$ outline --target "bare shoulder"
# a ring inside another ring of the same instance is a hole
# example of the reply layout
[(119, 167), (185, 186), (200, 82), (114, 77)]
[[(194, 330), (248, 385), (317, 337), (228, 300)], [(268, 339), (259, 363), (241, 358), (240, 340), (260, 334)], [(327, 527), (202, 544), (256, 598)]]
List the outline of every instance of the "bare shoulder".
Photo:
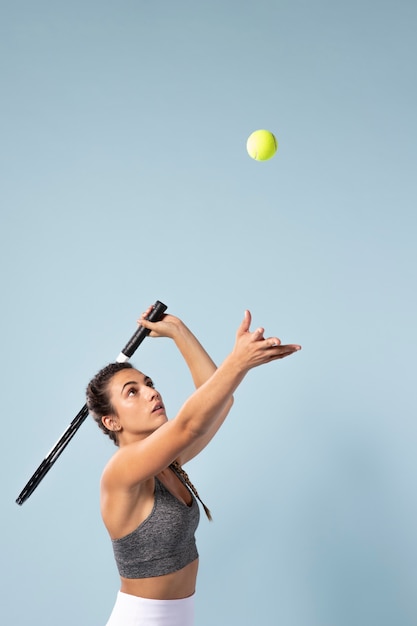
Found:
[(120, 469), (119, 467), (122, 462), (123, 464), (123, 450), (119, 448), (112, 456), (109, 460), (104, 468), (101, 476), (101, 480), (100, 484), (101, 492), (114, 489), (119, 481), (118, 480), (118, 476)]
[(152, 475), (152, 471), (147, 467), (146, 456), (142, 451), (147, 448), (144, 441), (131, 443), (118, 449), (108, 461), (103, 471), (101, 478), (101, 491), (107, 491), (112, 492), (116, 491), (136, 492), (140, 487), (141, 483), (146, 481)]

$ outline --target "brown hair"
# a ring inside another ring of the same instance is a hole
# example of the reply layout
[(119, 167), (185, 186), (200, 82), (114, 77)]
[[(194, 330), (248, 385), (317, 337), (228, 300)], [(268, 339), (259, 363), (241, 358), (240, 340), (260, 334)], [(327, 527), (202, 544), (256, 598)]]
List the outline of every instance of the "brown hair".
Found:
[(134, 368), (128, 361), (122, 363), (111, 363), (100, 370), (87, 386), (86, 394), (87, 400), (87, 407), (101, 430), (118, 446), (117, 433), (108, 429), (102, 422), (102, 416), (109, 415), (116, 413), (111, 403), (108, 390), (109, 384), (115, 374), (124, 369)]

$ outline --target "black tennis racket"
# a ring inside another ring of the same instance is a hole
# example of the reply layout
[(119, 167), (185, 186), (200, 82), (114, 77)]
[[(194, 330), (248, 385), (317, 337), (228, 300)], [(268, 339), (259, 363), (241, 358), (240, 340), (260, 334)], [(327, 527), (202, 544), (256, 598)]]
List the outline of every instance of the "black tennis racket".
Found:
[[(16, 500), (17, 504), (22, 505), (30, 496), (58, 458), (71, 440), (87, 417), (89, 412), (86, 404), (85, 404), (55, 445), (36, 470), (23, 489)], [(127, 362), (132, 355), (150, 332), (149, 330), (139, 326), (135, 333), (117, 357), (116, 362)], [(147, 319), (151, 321), (159, 321), (168, 307), (160, 301), (156, 301)]]

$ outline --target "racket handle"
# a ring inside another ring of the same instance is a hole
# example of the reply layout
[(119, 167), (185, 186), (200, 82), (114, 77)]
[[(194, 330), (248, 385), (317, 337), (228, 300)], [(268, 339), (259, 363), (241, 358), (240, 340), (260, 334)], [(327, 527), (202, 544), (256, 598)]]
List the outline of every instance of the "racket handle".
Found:
[[(116, 362), (127, 362), (145, 338), (151, 331), (139, 325), (137, 330), (117, 357)], [(150, 313), (146, 319), (152, 322), (159, 321), (168, 307), (160, 301), (156, 301)]]

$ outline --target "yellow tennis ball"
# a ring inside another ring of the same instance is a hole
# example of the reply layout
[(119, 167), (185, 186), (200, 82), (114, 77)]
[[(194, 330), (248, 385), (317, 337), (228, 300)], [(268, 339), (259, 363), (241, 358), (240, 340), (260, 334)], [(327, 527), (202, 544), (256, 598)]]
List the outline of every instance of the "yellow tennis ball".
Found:
[(264, 161), (273, 157), (278, 148), (278, 142), (275, 136), (269, 131), (261, 129), (253, 132), (248, 138), (246, 147), (249, 155), (254, 159), (260, 161)]

